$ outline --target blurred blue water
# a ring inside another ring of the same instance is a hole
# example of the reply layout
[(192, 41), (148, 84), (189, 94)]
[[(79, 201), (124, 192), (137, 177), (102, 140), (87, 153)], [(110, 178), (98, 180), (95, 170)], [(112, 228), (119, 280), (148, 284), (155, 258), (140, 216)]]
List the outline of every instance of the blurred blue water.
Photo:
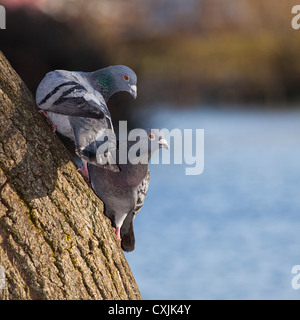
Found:
[(147, 126), (162, 128), (197, 128), (205, 130), (205, 166), (203, 174), (198, 176), (185, 176), (185, 165), (150, 165), (151, 180), (146, 200), (142, 209), (135, 220), (136, 248), (134, 252), (126, 255), (144, 299), (300, 299), (300, 292), (291, 288), (292, 266), (300, 263), (300, 111), (236, 111), (200, 110), (178, 111), (166, 108), (152, 108), (141, 113), (142, 119), (148, 119)]

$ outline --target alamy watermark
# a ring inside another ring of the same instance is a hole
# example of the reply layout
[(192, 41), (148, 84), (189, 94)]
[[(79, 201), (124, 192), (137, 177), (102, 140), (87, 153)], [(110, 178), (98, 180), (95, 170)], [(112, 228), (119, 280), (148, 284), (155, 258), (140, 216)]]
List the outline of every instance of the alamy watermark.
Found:
[(294, 13), (295, 15), (292, 19), (291, 24), (293, 29), (296, 30), (300, 29), (300, 5), (297, 5), (293, 6), (291, 11), (293, 15)]
[(0, 266), (0, 290), (3, 289), (5, 289), (5, 268), (2, 266)]
[(299, 290), (300, 288), (300, 265), (294, 265), (292, 268), (291, 273), (296, 275), (292, 278), (291, 285), (294, 290)]
[(118, 152), (118, 164), (127, 164), (128, 162), (134, 165), (139, 163), (143, 164), (147, 164), (149, 160), (149, 155), (153, 155), (160, 147), (169, 149), (169, 152), (165, 152), (161, 154), (161, 159), (156, 157), (154, 159), (151, 157), (150, 164), (165, 164), (186, 164), (185, 171), (185, 175), (200, 175), (204, 169), (204, 129), (180, 129), (176, 128), (171, 130), (165, 129), (149, 129), (145, 130), (141, 129), (133, 129), (128, 134), (126, 121), (119, 121), (119, 133), (118, 142), (114, 132), (109, 129), (103, 130), (97, 139), (98, 144), (96, 157), (99, 164), (116, 164), (117, 159), (116, 152)]
[(6, 11), (4, 6), (0, 5), (0, 29), (6, 29)]

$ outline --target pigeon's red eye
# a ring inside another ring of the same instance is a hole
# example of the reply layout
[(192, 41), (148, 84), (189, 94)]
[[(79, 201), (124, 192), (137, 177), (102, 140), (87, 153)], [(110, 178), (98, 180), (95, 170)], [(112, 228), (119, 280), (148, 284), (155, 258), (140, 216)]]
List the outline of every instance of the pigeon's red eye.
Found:
[(152, 134), (149, 134), (149, 138), (150, 140), (154, 140), (155, 138), (156, 137)]
[(127, 75), (125, 75), (124, 78), (125, 81), (129, 81), (130, 79), (131, 78)]

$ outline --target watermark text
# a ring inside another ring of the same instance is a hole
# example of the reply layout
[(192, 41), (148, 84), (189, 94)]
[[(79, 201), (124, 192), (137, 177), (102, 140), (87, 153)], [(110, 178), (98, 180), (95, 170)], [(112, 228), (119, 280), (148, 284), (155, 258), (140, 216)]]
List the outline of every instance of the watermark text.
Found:
[(0, 266), (0, 290), (3, 289), (5, 289), (5, 268), (2, 266)]
[[(129, 163), (133, 165), (140, 164), (147, 164), (151, 158), (151, 164), (157, 164), (161, 162), (163, 164), (186, 164), (185, 171), (185, 175), (200, 175), (204, 169), (204, 129), (185, 129), (181, 130), (177, 128), (171, 130), (165, 129), (132, 129), (128, 134), (126, 121), (119, 121), (119, 134), (118, 139), (113, 131), (109, 129), (104, 129), (101, 134), (97, 137), (97, 155), (96, 153), (97, 162), (102, 165), (108, 164), (127, 164)], [(152, 155), (161, 148), (165, 148), (169, 152), (162, 152), (161, 159), (156, 157), (152, 160)]]
[(4, 6), (0, 5), (0, 29), (6, 29), (6, 11)]
[(295, 15), (292, 19), (291, 24), (293, 29), (295, 30), (299, 30), (300, 28), (300, 5), (296, 5), (292, 7), (292, 11), (290, 12)]

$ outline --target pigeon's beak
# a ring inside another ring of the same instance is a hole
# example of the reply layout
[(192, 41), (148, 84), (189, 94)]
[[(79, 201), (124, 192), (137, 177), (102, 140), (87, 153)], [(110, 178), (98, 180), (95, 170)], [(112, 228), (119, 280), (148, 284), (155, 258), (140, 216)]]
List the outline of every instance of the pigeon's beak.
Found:
[(130, 93), (133, 97), (135, 100), (137, 96), (137, 86), (135, 85), (130, 85)]
[(164, 138), (162, 138), (159, 140), (159, 144), (161, 148), (166, 148), (164, 149), (170, 150), (169, 147), (168, 143), (167, 142)]

